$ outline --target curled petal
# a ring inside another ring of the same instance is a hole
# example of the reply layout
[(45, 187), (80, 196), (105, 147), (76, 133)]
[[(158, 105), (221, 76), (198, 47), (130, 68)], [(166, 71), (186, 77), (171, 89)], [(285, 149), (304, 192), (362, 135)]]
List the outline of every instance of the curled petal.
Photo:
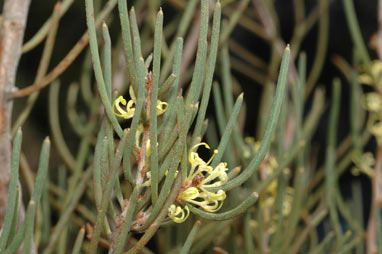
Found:
[[(201, 186), (206, 187), (204, 188), (211, 187), (216, 187), (224, 185), (228, 180), (228, 177), (225, 171), (229, 170), (228, 169), (226, 166), (226, 163), (219, 163), (219, 165), (202, 181)], [(218, 179), (220, 180), (213, 183), (211, 183), (211, 182), (216, 179)]]
[[(129, 88), (129, 93), (131, 98), (128, 102), (121, 96), (118, 97), (113, 103), (113, 111), (115, 115), (128, 119), (133, 117), (135, 112), (135, 108), (136, 98), (133, 87), (131, 84)], [(168, 103), (157, 100), (156, 111), (157, 109), (157, 115), (161, 115), (162, 114), (167, 110), (169, 106)], [(122, 109), (123, 108), (119, 105), (120, 103), (124, 106), (126, 106), (126, 110)]]
[[(135, 111), (135, 107), (134, 109), (133, 106), (135, 102), (131, 100), (130, 99), (127, 103), (126, 100), (122, 97), (124, 96), (120, 96), (113, 102), (112, 109), (114, 114), (125, 119), (128, 119), (133, 117)], [(120, 105), (121, 103), (124, 107), (126, 104), (126, 110), (122, 109), (122, 108)]]
[[(212, 167), (207, 166), (211, 163), (212, 160), (218, 152), (219, 151), (215, 149), (213, 154), (210, 159), (206, 162), (202, 159), (199, 156), (197, 152), (195, 152), (199, 146), (203, 145), (204, 146), (208, 149), (210, 149), (209, 145), (207, 143), (203, 142), (193, 146), (190, 151), (189, 157), (189, 161), (191, 165), (191, 169), (188, 178), (191, 179), (197, 174), (201, 174), (202, 172), (206, 172), (211, 173), (212, 171)], [(197, 168), (198, 166), (197, 172), (194, 173), (195, 168)]]
[(129, 94), (131, 98), (131, 100), (136, 101), (136, 99), (133, 87), (134, 86), (130, 85), (129, 90)]
[(142, 184), (142, 186), (147, 187), (151, 186), (151, 172), (150, 171), (146, 173), (147, 180)]
[(214, 213), (220, 210), (223, 204), (223, 202), (219, 202), (218, 200), (207, 200), (203, 202), (202, 203), (200, 206), (201, 207), (206, 211), (212, 213)]
[(135, 110), (134, 106), (135, 108), (135, 101), (133, 100), (129, 100), (127, 104), (126, 108), (128, 112), (131, 112), (131, 118), (134, 114)]
[(168, 103), (160, 101), (161, 100), (157, 100), (157, 104), (156, 108), (157, 112), (157, 115), (161, 115), (162, 114), (167, 110), (169, 105), (168, 104)]
[[(201, 187), (208, 188), (214, 187), (218, 187), (223, 185), (227, 182), (228, 178), (227, 174), (224, 172), (213, 172), (213, 173), (203, 180), (201, 184)], [(218, 181), (211, 183), (209, 183), (218, 178), (219, 179)]]
[(190, 187), (186, 189), (180, 196), (181, 199), (187, 202), (188, 202), (195, 199), (199, 197), (199, 190), (195, 187)]
[[(126, 104), (126, 100), (122, 97), (124, 96), (120, 96), (113, 102), (112, 107), (112, 109), (114, 114), (120, 117), (123, 117), (123, 114), (126, 114), (127, 112), (121, 108), (120, 103), (125, 106)], [(118, 110), (117, 112), (115, 109), (115, 108)]]
[(198, 152), (195, 152), (199, 146), (203, 145), (208, 149), (210, 149), (209, 145), (207, 143), (203, 142), (201, 143), (199, 143), (193, 146), (190, 151), (189, 157), (189, 161), (192, 165), (193, 164), (195, 160), (200, 160), (204, 163), (205, 163), (199, 156), (197, 153)]
[[(222, 206), (226, 196), (225, 192), (223, 190), (219, 190), (219, 191), (215, 193), (206, 191), (200, 192), (195, 188), (198, 193), (197, 195), (191, 196), (193, 197), (186, 200), (184, 199), (186, 201), (193, 204), (197, 205), (205, 210), (205, 211), (213, 213), (218, 211)], [(195, 199), (198, 198), (198, 200)]]
[(216, 193), (212, 192), (208, 192), (206, 191), (202, 192), (201, 196), (208, 200), (213, 201), (224, 201), (226, 199), (226, 195), (225, 191), (221, 190), (218, 190)]
[(175, 206), (173, 203), (168, 210), (168, 216), (176, 223), (183, 223), (188, 217), (190, 212), (188, 207), (187, 204), (184, 208), (184, 209), (179, 206)]
[[(212, 167), (205, 164), (199, 164), (201, 165), (197, 165), (197, 170), (192, 174), (191, 175), (191, 171), (189, 177), (191, 179), (195, 177), (197, 175), (198, 175), (202, 176), (204, 172), (205, 173), (211, 174), (213, 172), (213, 168)], [(194, 171), (194, 169), (191, 170)]]

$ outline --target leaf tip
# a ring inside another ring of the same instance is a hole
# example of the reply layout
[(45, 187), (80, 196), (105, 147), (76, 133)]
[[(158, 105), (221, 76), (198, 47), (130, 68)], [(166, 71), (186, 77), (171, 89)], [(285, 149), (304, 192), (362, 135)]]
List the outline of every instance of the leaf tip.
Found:
[(58, 3), (57, 1), (54, 7), (55, 11), (59, 10), (62, 6), (61, 2), (58, 1)]
[(51, 142), (49, 136), (48, 136), (44, 139), (44, 143), (49, 144), (49, 146)]

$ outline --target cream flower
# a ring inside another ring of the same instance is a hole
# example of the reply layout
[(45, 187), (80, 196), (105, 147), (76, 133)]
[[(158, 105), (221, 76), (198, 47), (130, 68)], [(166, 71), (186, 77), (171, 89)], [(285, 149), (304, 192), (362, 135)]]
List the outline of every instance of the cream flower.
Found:
[(382, 110), (382, 99), (380, 95), (378, 93), (374, 92), (370, 92), (370, 93), (365, 94), (364, 98), (365, 104), (365, 108), (369, 111), (378, 113), (379, 112)]
[(244, 138), (244, 141), (246, 145), (244, 149), (244, 158), (249, 158), (255, 154), (256, 154), (259, 148), (260, 148), (261, 142), (259, 141), (254, 141), (256, 140), (252, 137), (249, 136)]
[[(133, 117), (135, 112), (135, 109), (136, 99), (133, 87), (130, 85), (129, 89), (129, 93), (131, 98), (127, 103), (123, 96), (119, 96), (113, 103), (112, 107), (114, 114), (125, 119), (129, 119)], [(157, 115), (160, 115), (164, 113), (168, 108), (168, 103), (157, 100), (156, 109), (157, 111)], [(124, 106), (126, 106), (126, 110), (122, 108), (120, 104)]]
[(362, 84), (371, 85), (375, 84), (375, 82), (379, 82), (381, 80), (382, 76), (382, 61), (376, 60), (374, 60), (371, 65), (370, 74), (368, 73), (364, 73), (359, 76), (359, 80)]
[[(222, 186), (228, 181), (228, 177), (226, 171), (228, 172), (227, 163), (223, 162), (220, 163), (214, 168), (210, 166), (211, 161), (218, 152), (218, 150), (214, 150), (213, 156), (206, 162), (202, 159), (196, 151), (199, 146), (204, 146), (209, 149), (208, 144), (203, 142), (192, 147), (189, 154), (189, 162), (191, 165), (190, 171), (185, 181), (183, 182), (182, 191), (177, 198), (178, 202), (187, 203), (199, 206), (204, 210), (212, 213), (216, 212), (221, 208), (226, 197), (226, 193), (221, 189), (215, 192), (207, 190), (209, 188)], [(169, 212), (169, 217), (171, 217)]]

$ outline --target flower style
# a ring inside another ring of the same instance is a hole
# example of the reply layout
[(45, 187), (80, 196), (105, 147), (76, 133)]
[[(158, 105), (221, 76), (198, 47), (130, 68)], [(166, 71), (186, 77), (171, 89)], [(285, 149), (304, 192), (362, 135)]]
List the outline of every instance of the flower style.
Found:
[[(130, 85), (129, 89), (129, 93), (131, 98), (127, 103), (123, 96), (119, 96), (113, 103), (112, 107), (114, 114), (125, 119), (129, 119), (133, 117), (135, 112), (135, 109), (136, 99), (133, 87)], [(156, 111), (157, 109), (157, 115), (160, 115), (164, 113), (168, 108), (168, 103), (157, 100)], [(120, 104), (124, 106), (126, 106), (126, 110), (122, 108)]]
[[(199, 146), (204, 146), (209, 149), (210, 149), (207, 143), (202, 142), (192, 147), (189, 156), (189, 161), (191, 165), (190, 171), (186, 179), (183, 183), (182, 188), (177, 198), (177, 202), (182, 203), (188, 203), (199, 206), (208, 212), (215, 213), (221, 208), (226, 197), (226, 193), (221, 189), (215, 192), (207, 190), (209, 188), (222, 186), (229, 180), (226, 171), (228, 170), (227, 163), (223, 162), (219, 163), (214, 169), (210, 165), (211, 161), (218, 152), (218, 150), (214, 150), (214, 155), (206, 162), (202, 159), (201, 159), (196, 151)], [(179, 206), (172, 205), (175, 207), (170, 207), (168, 211), (169, 216), (175, 223), (183, 223), (188, 217), (189, 209), (186, 204), (184, 210)]]

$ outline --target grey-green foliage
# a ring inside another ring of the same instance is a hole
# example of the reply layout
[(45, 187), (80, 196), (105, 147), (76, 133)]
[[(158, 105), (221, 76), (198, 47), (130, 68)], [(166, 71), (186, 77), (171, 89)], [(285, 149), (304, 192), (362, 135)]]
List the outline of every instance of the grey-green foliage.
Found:
[[(154, 233), (152, 223), (160, 224), (168, 208), (175, 200), (170, 193), (181, 191), (176, 186), (172, 186), (176, 178), (176, 170), (179, 166), (183, 156), (187, 156), (190, 147), (199, 141), (209, 99), (216, 59), (220, 26), (220, 16), (221, 10), (220, 3), (216, 4), (213, 16), (211, 43), (207, 60), (208, 1), (201, 1), (201, 26), (193, 75), (186, 99), (174, 100), (178, 89), (180, 61), (174, 63), (173, 72), (176, 78), (172, 86), (168, 100), (168, 109), (163, 118), (163, 132), (157, 131), (157, 122), (156, 106), (160, 73), (162, 32), (163, 12), (159, 10), (156, 21), (154, 41), (153, 74), (148, 74), (144, 67), (141, 49), (141, 41), (136, 22), (134, 9), (128, 14), (125, 1), (119, 1), (119, 8), (125, 52), (129, 70), (129, 78), (136, 94), (135, 109), (130, 127), (127, 131), (128, 135), (126, 149), (123, 157), (126, 161), (124, 170), (135, 193), (151, 195), (152, 205), (149, 199), (144, 200), (145, 205), (143, 210), (121, 208), (123, 217), (130, 218), (128, 223), (121, 224), (123, 235), (132, 230), (131, 219), (136, 214), (146, 214), (147, 218), (143, 221), (143, 225), (136, 226), (136, 230), (146, 230), (145, 234), (128, 253), (135, 253), (148, 242)], [(286, 78), (289, 59), (289, 47), (285, 53), (273, 108), (271, 112), (268, 129), (259, 152), (250, 164), (248, 169), (222, 187), (217, 189), (232, 189), (247, 180), (255, 171), (268, 149), (279, 115), (286, 85)], [(87, 1), (87, 19), (93, 63), (101, 99), (107, 116), (115, 131), (119, 135), (121, 128), (115, 121), (116, 117), (112, 112), (111, 102), (105, 88), (106, 71), (102, 71), (99, 55), (94, 24), (94, 13), (92, 1)], [(158, 173), (158, 157), (157, 146), (150, 146), (150, 164), (145, 163), (149, 154), (144, 151), (147, 140), (159, 140), (159, 150), (163, 141), (167, 139), (168, 131), (175, 128), (176, 133), (174, 137), (168, 145), (168, 155), (163, 162), (170, 158), (169, 167), (160, 192), (158, 186), (164, 176)], [(242, 204), (233, 209), (222, 214), (207, 213), (190, 206), (191, 211), (205, 218), (215, 220), (227, 220), (243, 212), (256, 201), (259, 194), (256, 192), (251, 198), (244, 200)], [(232, 110), (228, 124), (218, 147), (219, 155), (215, 157), (212, 166), (216, 165), (222, 158), (229, 139), (243, 99), (241, 94)], [(97, 219), (90, 244), (89, 252), (94, 253), (98, 246), (98, 241), (107, 208), (110, 192), (102, 192), (102, 202), (98, 209)], [(201, 102), (197, 115), (193, 134), (190, 143), (185, 139), (192, 123), (192, 114), (187, 113), (199, 99), (202, 85), (203, 89)], [(119, 237), (118, 233), (112, 234), (110, 253), (120, 253), (123, 247), (120, 243), (117, 249), (115, 242)], [(150, 172), (150, 188), (142, 187), (145, 172)], [(136, 169), (131, 166), (132, 151), (134, 146), (139, 150), (135, 152)], [(143, 125), (143, 133), (137, 133), (138, 123)], [(181, 50), (177, 50), (175, 59), (182, 55)], [(126, 138), (122, 138), (118, 145), (124, 144)], [(143, 135), (142, 141), (133, 137)], [(123, 153), (124, 145), (116, 151)], [(132, 195), (128, 203), (136, 200)], [(176, 117), (176, 111), (185, 113), (180, 114)], [(137, 170), (135, 178), (132, 172)], [(110, 175), (111, 180), (116, 176)], [(100, 185), (99, 179), (96, 183)], [(113, 161), (116, 159), (108, 158)]]
[[(39, 167), (35, 178), (21, 152), (22, 131), (14, 131), (11, 180), (9, 186), (9, 199), (0, 237), (0, 253), (15, 253), (23, 243), (23, 253), (30, 253), (34, 248), (42, 253), (197, 253), (212, 251), (219, 253), (285, 253), (324, 253), (329, 250), (344, 252), (355, 249), (362, 254), (363, 247), (360, 240), (364, 235), (364, 228), (360, 222), (362, 210), (353, 212), (342, 198), (337, 180), (355, 157), (360, 155), (371, 133), (361, 130), (362, 108), (355, 106), (362, 93), (358, 83), (358, 72), (352, 73), (352, 107), (357, 111), (352, 117), (352, 138), (354, 149), (347, 143), (337, 147), (337, 130), (341, 92), (339, 81), (334, 81), (324, 167), (316, 169), (314, 147), (311, 140), (325, 106), (324, 92), (320, 88), (314, 91), (312, 106), (304, 113), (304, 105), (322, 68), (323, 60), (317, 55), (311, 73), (306, 70), (306, 55), (302, 53), (295, 71), (294, 60), (303, 39), (315, 22), (319, 22), (318, 52), (326, 52), (329, 1), (323, 1), (305, 17), (302, 0), (294, 1), (297, 23), (290, 47), (283, 44), (274, 7), (270, 1), (252, 1), (256, 7), (263, 11), (259, 17), (264, 27), (247, 18), (249, 0), (212, 2), (207, 0), (200, 0), (200, 15), (198, 9), (198, 0), (185, 1), (179, 0), (169, 1), (174, 7), (184, 9), (184, 14), (167, 23), (158, 1), (138, 1), (129, 12), (126, 0), (110, 0), (101, 11), (102, 1), (85, 0), (88, 31), (82, 38), (90, 41), (80, 80), (69, 85), (65, 112), (79, 142), (76, 154), (70, 149), (60, 124), (60, 90), (65, 91), (57, 80), (50, 85), (48, 106), (49, 122), (55, 147), (64, 164), (52, 163), (51, 170), (59, 169), (57, 182), (47, 177), (50, 143), (46, 138), (41, 151)], [(240, 85), (233, 74), (234, 69), (265, 86), (261, 101), (256, 140), (252, 137), (245, 137), (243, 127), (246, 110), (251, 113)], [(26, 52), (47, 37), (46, 48), (37, 80), (46, 72), (60, 17), (74, 1), (66, 0), (54, 13), (51, 20), (23, 47)], [(229, 38), (237, 23), (270, 43), (271, 56), (268, 64)], [(370, 69), (370, 60), (361, 37), (351, 1), (343, 0), (355, 46), (361, 53), (358, 60)], [(216, 177), (211, 183), (222, 182), (201, 190), (203, 181), (209, 173), (190, 176), (194, 163), (213, 172), (218, 168), (229, 168), (224, 181)], [(19, 179), (19, 165), (21, 161), (29, 187), (30, 198), (23, 221), (18, 221), (17, 211), (21, 211)], [(216, 202), (223, 207), (217, 212), (201, 202), (213, 198), (200, 196), (191, 200), (181, 196), (191, 187), (198, 187), (199, 191), (224, 198)], [(128, 119), (119, 119), (115, 103), (128, 89), (134, 111)], [(107, 16), (116, 4), (122, 34), (117, 42), (113, 42), (109, 33)], [(197, 156), (194, 147), (206, 140), (217, 152), (208, 164)], [(30, 102), (14, 126), (15, 130), (26, 120), (37, 98), (36, 92), (28, 97)], [(171, 209), (175, 206), (190, 217), (181, 224), (175, 224), (171, 218)], [(196, 41), (186, 31), (191, 30), (192, 16), (201, 19)], [(216, 116), (207, 115), (212, 90)], [(250, 64), (248, 69), (229, 55), (231, 51)], [(317, 226), (324, 224), (326, 237), (319, 242)], [(120, 53), (124, 54), (126, 66), (122, 66), (112, 57)], [(195, 60), (186, 61), (192, 47), (193, 40), (196, 47)], [(51, 209), (56, 209), (58, 215), (50, 232)], [(79, 53), (77, 44), (67, 57), (73, 60)], [(360, 202), (360, 186), (354, 185), (355, 201)], [(382, 248), (382, 232), (377, 228), (377, 247)], [(155, 239), (158, 248), (150, 250), (147, 244)], [(340, 217), (352, 231), (343, 232)], [(90, 69), (94, 71), (95, 89), (89, 76)], [(379, 208), (375, 208), (375, 221), (380, 221)], [(229, 19), (221, 24), (222, 16)], [(82, 99), (84, 107), (77, 107)], [(229, 10), (230, 6), (238, 7), (233, 11)]]
[(39, 205), (43, 189), (47, 181), (46, 177), (47, 177), (49, 157), (50, 153), (50, 142), (49, 137), (45, 139), (42, 146), (40, 156), (39, 165), (36, 178), (36, 182), (33, 188), (30, 201), (29, 201), (24, 220), (19, 222), (20, 224), (19, 228), (11, 236), (11, 229), (17, 227), (18, 221), (12, 218), (18, 217), (18, 209), (14, 209), (20, 207), (19, 200), (20, 190), (18, 184), (19, 179), (18, 178), (19, 162), (22, 138), (22, 132), (20, 128), (15, 137), (12, 154), (12, 167), (11, 182), (9, 190), (9, 197), (7, 207), (7, 214), (2, 229), (2, 233), (0, 237), (0, 242), (1, 244), (0, 249), (1, 253), (15, 253), (18, 249), (20, 245), (24, 242), (23, 251), (25, 253), (30, 253), (31, 245), (33, 240), (35, 219), (37, 206)]

